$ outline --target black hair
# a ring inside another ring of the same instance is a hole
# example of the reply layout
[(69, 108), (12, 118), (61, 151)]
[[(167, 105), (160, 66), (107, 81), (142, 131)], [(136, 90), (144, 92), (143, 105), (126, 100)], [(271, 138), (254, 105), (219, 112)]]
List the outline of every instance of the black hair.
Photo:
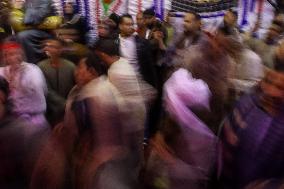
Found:
[(10, 93), (9, 87), (9, 83), (8, 82), (4, 77), (0, 76), (0, 91), (1, 91), (6, 95), (4, 96), (8, 97)]
[(198, 13), (191, 11), (186, 13), (189, 14), (195, 15), (194, 16), (197, 21), (200, 21), (202, 18), (201, 17)]
[(11, 36), (8, 36), (1, 41), (2, 43), (11, 42), (19, 43), (20, 45), (20, 42), (17, 36), (13, 35), (9, 35)]
[(109, 17), (110, 20), (111, 18), (112, 22), (113, 20), (116, 25), (117, 28), (120, 20), (120, 16), (118, 14), (114, 13), (112, 13)]
[(161, 23), (158, 19), (153, 25), (153, 27), (154, 29), (159, 31), (163, 31), (163, 26), (162, 21)]
[(119, 44), (117, 40), (115, 39), (100, 39), (95, 43), (94, 48), (94, 50), (100, 51), (107, 54), (111, 56), (119, 56)]
[(283, 32), (284, 28), (284, 23), (280, 21), (277, 20), (273, 20), (272, 23), (272, 25), (274, 25), (278, 27), (279, 27), (279, 31), (282, 32)]
[(124, 14), (120, 16), (119, 23), (120, 25), (122, 23), (124, 18), (131, 18), (129, 19), (133, 20), (132, 16), (129, 14)]
[(228, 9), (227, 11), (231, 13), (237, 18), (238, 18), (238, 12), (232, 9)]
[(151, 9), (147, 9), (143, 12), (143, 16), (146, 15), (152, 16), (156, 16), (156, 14), (153, 8), (149, 8)]
[(233, 30), (229, 27), (226, 25), (224, 25), (218, 28), (218, 32), (219, 32), (225, 35), (226, 36), (233, 35)]
[(92, 68), (97, 72), (99, 76), (102, 75), (106, 74), (107, 72), (107, 67), (105, 65), (98, 56), (94, 53), (90, 53), (92, 52), (89, 53), (84, 57), (81, 59), (85, 59), (85, 63), (88, 69)]
[[(71, 4), (73, 8), (73, 14), (75, 14), (79, 13), (79, 8), (77, 4), (73, 2), (64, 2), (64, 6), (68, 4)], [(63, 10), (63, 14), (66, 15), (65, 10)]]
[(8, 98), (10, 94), (9, 84), (7, 80), (4, 77), (0, 76), (0, 91), (2, 91), (4, 93), (5, 97), (5, 101), (3, 103), (5, 107), (6, 113), (9, 114), (10, 114), (12, 109), (13, 109), (13, 105), (12, 101)]

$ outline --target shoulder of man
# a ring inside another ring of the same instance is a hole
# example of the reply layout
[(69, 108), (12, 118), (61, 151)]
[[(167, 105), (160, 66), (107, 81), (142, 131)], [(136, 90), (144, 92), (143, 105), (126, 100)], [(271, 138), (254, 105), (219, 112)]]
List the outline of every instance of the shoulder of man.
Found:
[(73, 69), (75, 69), (76, 65), (71, 61), (63, 58), (61, 60), (64, 64)]
[(42, 69), (43, 68), (47, 66), (49, 62), (49, 60), (47, 59), (43, 59), (45, 60), (41, 60), (41, 61), (37, 63), (37, 66)]

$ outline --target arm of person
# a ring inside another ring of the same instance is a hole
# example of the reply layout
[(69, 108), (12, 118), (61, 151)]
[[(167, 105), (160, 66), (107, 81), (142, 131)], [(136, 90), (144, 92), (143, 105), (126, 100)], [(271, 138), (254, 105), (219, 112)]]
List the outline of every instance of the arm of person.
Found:
[(165, 49), (166, 51), (166, 47), (167, 49), (165, 42), (164, 44), (164, 39), (165, 37), (163, 33), (164, 32), (159, 31), (155, 31), (153, 34), (154, 39), (156, 39), (158, 41), (159, 49), (164, 51)]

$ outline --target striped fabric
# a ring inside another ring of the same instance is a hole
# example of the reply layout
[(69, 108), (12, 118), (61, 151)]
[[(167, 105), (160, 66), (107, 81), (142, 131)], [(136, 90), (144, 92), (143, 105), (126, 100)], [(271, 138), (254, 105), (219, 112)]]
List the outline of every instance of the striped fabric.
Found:
[(206, 12), (207, 13), (211, 12), (215, 12), (232, 8), (237, 6), (237, 0), (227, 0), (211, 1), (204, 3), (194, 0), (195, 1), (189, 0), (175, 0), (173, 1), (172, 2), (172, 10), (178, 12), (195, 12), (202, 13)]

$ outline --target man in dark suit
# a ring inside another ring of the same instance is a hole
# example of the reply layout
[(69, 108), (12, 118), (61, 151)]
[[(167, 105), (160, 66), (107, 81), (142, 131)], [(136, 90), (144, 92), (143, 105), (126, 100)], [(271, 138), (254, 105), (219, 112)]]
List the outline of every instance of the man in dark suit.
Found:
[[(149, 41), (134, 34), (134, 24), (133, 20), (131, 16), (126, 14), (121, 16), (119, 24), (120, 33), (119, 38), (119, 44), (120, 56), (124, 57), (124, 58), (128, 59), (129, 63), (133, 66), (137, 74), (141, 76), (141, 78), (153, 87), (158, 90), (158, 98), (151, 100), (153, 100), (148, 108), (147, 118), (145, 132), (145, 138), (147, 138), (155, 132), (159, 118), (160, 112), (160, 104), (161, 106), (159, 95), (161, 98), (159, 82), (157, 75), (157, 66), (156, 62), (154, 58), (154, 51), (152, 46)], [(142, 92), (144, 96), (149, 97), (149, 94), (153, 94), (153, 89), (141, 84)]]
[(121, 16), (119, 24), (120, 33), (119, 37), (119, 41), (120, 55), (125, 58), (128, 59), (129, 63), (133, 66), (136, 72), (141, 75), (144, 81), (156, 88), (157, 86), (157, 79), (155, 71), (155, 64), (152, 58), (152, 53), (150, 45), (148, 41), (134, 34), (134, 22), (131, 16), (131, 15), (126, 14)]

